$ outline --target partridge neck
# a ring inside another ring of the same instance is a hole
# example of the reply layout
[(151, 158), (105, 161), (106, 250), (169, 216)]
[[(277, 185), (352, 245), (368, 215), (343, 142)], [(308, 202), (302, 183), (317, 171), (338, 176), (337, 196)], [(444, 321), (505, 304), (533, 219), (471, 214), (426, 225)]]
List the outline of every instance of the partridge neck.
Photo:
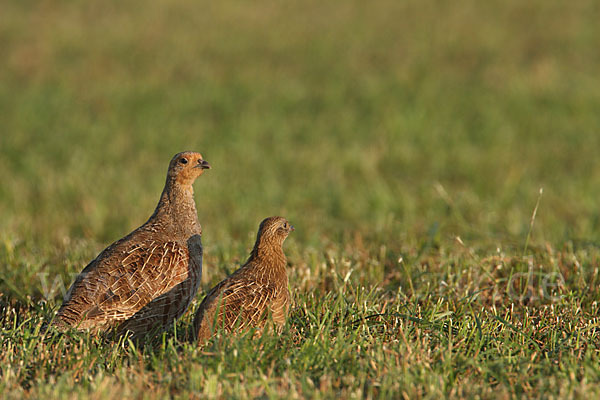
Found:
[(258, 240), (253, 249), (251, 255), (251, 259), (258, 261), (260, 265), (268, 265), (272, 272), (276, 274), (285, 274), (286, 258), (282, 248), (281, 244)]
[(151, 220), (154, 219), (159, 223), (169, 229), (187, 236), (201, 233), (201, 229), (197, 217), (197, 212), (194, 199), (194, 193), (192, 185), (186, 185), (180, 184), (174, 181), (167, 181), (159, 202)]

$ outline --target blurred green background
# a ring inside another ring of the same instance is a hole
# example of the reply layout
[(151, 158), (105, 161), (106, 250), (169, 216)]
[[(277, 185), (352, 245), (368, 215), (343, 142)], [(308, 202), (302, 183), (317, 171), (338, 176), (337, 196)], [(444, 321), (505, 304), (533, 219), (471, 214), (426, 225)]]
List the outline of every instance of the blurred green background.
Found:
[[(597, 398), (599, 374), (598, 267), (600, 263), (600, 2), (596, 0), (526, 0), (226, 1), (4, 0), (0, 6), (0, 394), (6, 398), (177, 398), (202, 397), (363, 398)], [(213, 167), (194, 184), (205, 249), (203, 282), (196, 300), (246, 259), (261, 219), (279, 213), (297, 227), (285, 244), (291, 288), (296, 304), (282, 337), (263, 336), (258, 343), (248, 337), (221, 336), (204, 349), (182, 342), (180, 334), (191, 326), (192, 311), (150, 346), (105, 341), (88, 334), (47, 335), (39, 330), (53, 315), (74, 275), (109, 244), (145, 222), (158, 202), (171, 156), (183, 150), (199, 150)]]
[[(531, 240), (531, 244), (598, 243), (600, 236), (598, 199), (600, 194), (600, 23), (600, 7), (597, 1), (498, 0), (486, 1), (257, 1), (195, 2), (163, 0), (155, 1), (4, 1), (0, 18), (0, 227), (5, 255), (21, 247), (38, 269), (76, 272), (103, 247), (143, 223), (157, 203), (171, 155), (183, 150), (199, 150), (214, 167), (195, 183), (199, 217), (203, 227), (207, 257), (245, 257), (261, 219), (269, 215), (284, 214), (297, 228), (289, 246), (300, 256), (302, 249), (353, 246), (359, 239), (375, 250), (384, 243), (393, 254), (431, 240), (438, 246), (454, 242), (456, 235), (482, 256), (499, 248), (522, 251), (540, 188), (544, 190)], [(4, 263), (5, 276), (15, 267)]]

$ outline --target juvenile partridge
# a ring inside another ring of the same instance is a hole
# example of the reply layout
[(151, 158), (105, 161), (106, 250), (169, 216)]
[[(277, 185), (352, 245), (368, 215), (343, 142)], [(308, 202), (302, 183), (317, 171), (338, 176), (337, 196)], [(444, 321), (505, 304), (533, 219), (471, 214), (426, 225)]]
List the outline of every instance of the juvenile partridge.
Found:
[(279, 329), (284, 325), (291, 300), (291, 296), (288, 287), (288, 279), (286, 271), (286, 259), (282, 247), (283, 242), (294, 228), (283, 217), (269, 217), (261, 222), (254, 247), (247, 262), (230, 276), (211, 289), (200, 305), (196, 313), (193, 327), (195, 335), (200, 344), (204, 342), (221, 326), (228, 332), (240, 331), (251, 326), (261, 328), (267, 320), (269, 315)]
[(118, 333), (132, 332), (134, 336), (141, 336), (151, 331), (164, 329), (185, 312), (197, 292), (202, 272), (202, 258), (201, 227), (198, 221), (192, 184), (210, 166), (199, 153), (187, 151), (175, 155), (170, 162), (165, 186), (156, 209), (147, 222), (123, 238), (110, 245), (86, 266), (69, 289), (54, 321), (56, 327), (72, 327), (97, 333), (114, 330)]

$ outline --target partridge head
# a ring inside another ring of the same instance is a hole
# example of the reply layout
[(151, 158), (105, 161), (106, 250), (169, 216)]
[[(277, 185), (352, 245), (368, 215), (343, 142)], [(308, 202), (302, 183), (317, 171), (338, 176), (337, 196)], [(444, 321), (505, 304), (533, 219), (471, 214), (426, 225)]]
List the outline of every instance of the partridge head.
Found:
[(205, 161), (200, 153), (187, 151), (176, 154), (172, 159), (169, 165), (167, 177), (167, 180), (179, 185), (188, 186), (194, 183), (195, 179), (203, 174), (205, 169), (210, 169), (211, 167), (209, 163)]

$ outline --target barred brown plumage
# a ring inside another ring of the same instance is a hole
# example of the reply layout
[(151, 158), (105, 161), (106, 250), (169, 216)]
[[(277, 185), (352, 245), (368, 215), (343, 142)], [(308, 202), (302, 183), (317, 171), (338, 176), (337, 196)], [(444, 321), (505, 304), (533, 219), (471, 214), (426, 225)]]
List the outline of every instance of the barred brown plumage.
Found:
[(165, 186), (156, 209), (147, 222), (123, 238), (112, 244), (91, 261), (77, 277), (67, 293), (53, 325), (62, 328), (70, 327), (89, 330), (97, 333), (114, 330), (118, 333), (132, 332), (134, 336), (141, 336), (154, 329), (164, 329), (185, 312), (197, 292), (202, 272), (202, 258), (201, 227), (198, 221), (192, 184), (210, 166), (197, 152), (183, 152), (174, 156), (169, 165)]
[(266, 321), (269, 314), (279, 330), (284, 325), (291, 300), (291, 296), (288, 287), (288, 279), (286, 271), (286, 258), (282, 248), (283, 242), (294, 228), (283, 217), (269, 217), (261, 222), (254, 247), (245, 265), (214, 287), (206, 296), (200, 305), (195, 315), (193, 328), (195, 336), (201, 344), (212, 336), (216, 329), (223, 327), (227, 332), (239, 331), (251, 326), (261, 328)]

